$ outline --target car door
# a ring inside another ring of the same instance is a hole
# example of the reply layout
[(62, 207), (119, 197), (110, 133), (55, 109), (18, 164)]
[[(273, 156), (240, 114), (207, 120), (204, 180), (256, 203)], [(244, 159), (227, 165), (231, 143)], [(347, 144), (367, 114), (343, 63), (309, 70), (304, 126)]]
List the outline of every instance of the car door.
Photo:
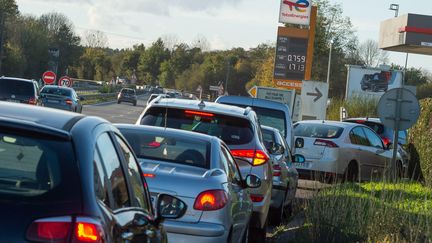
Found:
[(385, 150), (384, 147), (382, 140), (373, 130), (367, 127), (363, 128), (369, 142), (369, 146), (367, 150), (370, 155), (368, 155), (372, 158), (371, 162), (372, 172), (371, 176), (374, 178), (380, 178), (384, 175), (383, 174), (386, 164), (389, 162), (385, 154), (389, 152)]
[(230, 197), (232, 201), (231, 213), (232, 217), (233, 225), (233, 230), (232, 234), (233, 238), (233, 242), (239, 242), (242, 236), (242, 234), (246, 228), (248, 224), (248, 218), (247, 216), (252, 208), (252, 205), (248, 205), (247, 197), (249, 196), (244, 189), (241, 184), (241, 179), (240, 172), (237, 167), (235, 163), (234, 159), (227, 148), (223, 144), (221, 147), (221, 161), (227, 172), (228, 178), (228, 188), (230, 192)]
[[(358, 162), (360, 171), (360, 179), (364, 180), (370, 178), (373, 171), (374, 165), (372, 162), (374, 158), (370, 152), (370, 143), (364, 131), (363, 127), (359, 126), (352, 129), (349, 134), (350, 140), (352, 145), (346, 148), (344, 152), (353, 156), (349, 156), (349, 160), (354, 159)], [(347, 166), (350, 161), (344, 161)]]
[[(146, 230), (152, 226), (150, 222), (152, 218), (151, 214), (144, 208), (139, 207), (139, 202), (138, 197), (143, 197), (139, 193), (135, 186), (130, 185), (132, 180), (129, 178), (130, 174), (129, 169), (126, 169), (122, 160), (121, 152), (117, 150), (117, 146), (110, 134), (105, 132), (98, 137), (96, 144), (96, 149), (94, 157), (97, 169), (106, 183), (106, 193), (105, 200), (98, 203), (104, 213), (105, 217), (108, 221), (108, 231), (112, 236), (113, 242), (147, 242)], [(146, 200), (140, 199), (143, 203)]]

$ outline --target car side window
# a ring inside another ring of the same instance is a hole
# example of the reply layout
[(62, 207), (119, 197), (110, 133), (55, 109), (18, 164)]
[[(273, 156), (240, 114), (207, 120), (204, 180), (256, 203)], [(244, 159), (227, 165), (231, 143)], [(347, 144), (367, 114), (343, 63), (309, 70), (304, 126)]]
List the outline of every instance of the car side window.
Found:
[(228, 163), (228, 167), (232, 176), (232, 178), (235, 182), (240, 183), (242, 180), (241, 175), (239, 171), (235, 161), (233, 157), (229, 151), (225, 147), (221, 147), (222, 151), (222, 152), (226, 158)]
[(225, 171), (229, 179), (232, 180), (233, 177), (228, 165), (228, 160), (224, 153), (223, 154), (222, 149), (221, 147), (220, 156), (220, 161), (222, 169)]
[(350, 139), (353, 144), (355, 144), (365, 146), (370, 146), (369, 140), (367, 139), (366, 135), (363, 130), (362, 127), (355, 127), (350, 133)]
[(133, 201), (137, 203), (139, 207), (143, 208), (149, 212), (151, 212), (150, 204), (148, 200), (147, 201), (147, 196), (146, 192), (144, 188), (144, 182), (141, 176), (138, 163), (135, 158), (134, 155), (124, 141), (119, 136), (115, 135), (117, 141), (120, 147), (122, 153), (126, 161), (127, 165), (127, 175), (129, 175), (130, 180), (133, 193), (134, 200)]
[(97, 146), (100, 152), (102, 162), (105, 167), (107, 176), (109, 181), (111, 185), (111, 191), (113, 199), (113, 205), (111, 205), (111, 209), (117, 209), (131, 206), (126, 182), (124, 173), (118, 156), (114, 145), (111, 139), (107, 133), (103, 133), (98, 139), (97, 142)]
[(111, 205), (110, 204), (109, 201), (107, 184), (107, 180), (108, 180), (100, 158), (99, 151), (96, 149), (94, 153), (94, 158), (93, 162), (94, 184), (95, 189), (96, 197), (107, 206)]
[(382, 141), (382, 139), (375, 134), (371, 129), (365, 128), (364, 129), (364, 130), (368, 139), (370, 146), (381, 149), (385, 148), (384, 147)]

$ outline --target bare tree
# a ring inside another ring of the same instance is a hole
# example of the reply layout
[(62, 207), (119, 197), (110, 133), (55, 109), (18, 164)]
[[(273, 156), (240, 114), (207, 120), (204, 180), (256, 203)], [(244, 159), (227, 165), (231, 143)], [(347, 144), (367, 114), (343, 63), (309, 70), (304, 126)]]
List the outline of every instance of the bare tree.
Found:
[(91, 30), (84, 32), (84, 37), (83, 41), (85, 46), (92, 48), (104, 48), (106, 47), (108, 43), (108, 39), (105, 33), (95, 30), (97, 31), (89, 31)]
[(200, 48), (203, 52), (208, 51), (209, 51), (211, 47), (210, 43), (205, 36), (198, 34), (193, 41), (191, 46), (194, 48)]
[(365, 65), (372, 67), (377, 67), (378, 65), (387, 63), (389, 60), (389, 54), (385, 51), (381, 50), (378, 46), (378, 42), (374, 40), (370, 39), (368, 39), (359, 46), (359, 52), (361, 60), (363, 61)]
[(162, 35), (162, 39), (165, 45), (165, 47), (172, 51), (175, 47), (176, 46), (181, 42), (176, 34), (167, 34), (163, 36)]

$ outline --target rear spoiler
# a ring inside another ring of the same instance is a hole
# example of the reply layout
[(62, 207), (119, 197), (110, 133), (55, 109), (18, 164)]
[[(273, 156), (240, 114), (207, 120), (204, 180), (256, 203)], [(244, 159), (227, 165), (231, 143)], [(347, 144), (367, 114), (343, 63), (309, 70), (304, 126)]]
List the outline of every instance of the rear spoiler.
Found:
[(36, 136), (44, 138), (54, 138), (69, 141), (71, 140), (71, 136), (68, 132), (58, 129), (42, 125), (32, 122), (9, 118), (4, 117), (0, 117), (0, 131), (3, 130), (14, 133), (20, 133), (26, 136)]

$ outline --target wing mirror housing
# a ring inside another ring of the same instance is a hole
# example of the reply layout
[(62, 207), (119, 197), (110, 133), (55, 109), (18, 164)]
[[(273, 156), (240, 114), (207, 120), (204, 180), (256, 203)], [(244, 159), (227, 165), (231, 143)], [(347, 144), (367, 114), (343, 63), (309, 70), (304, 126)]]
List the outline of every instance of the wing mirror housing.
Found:
[(176, 219), (180, 218), (185, 214), (187, 209), (187, 205), (181, 200), (173, 196), (166, 194), (160, 194), (157, 199), (156, 208), (156, 215), (157, 223), (158, 223), (165, 219)]
[(248, 188), (259, 188), (261, 185), (261, 179), (257, 176), (252, 174), (248, 174), (250, 175), (246, 176), (245, 183)]
[(299, 154), (297, 154), (293, 156), (292, 161), (295, 163), (304, 163), (306, 160), (304, 156)]

